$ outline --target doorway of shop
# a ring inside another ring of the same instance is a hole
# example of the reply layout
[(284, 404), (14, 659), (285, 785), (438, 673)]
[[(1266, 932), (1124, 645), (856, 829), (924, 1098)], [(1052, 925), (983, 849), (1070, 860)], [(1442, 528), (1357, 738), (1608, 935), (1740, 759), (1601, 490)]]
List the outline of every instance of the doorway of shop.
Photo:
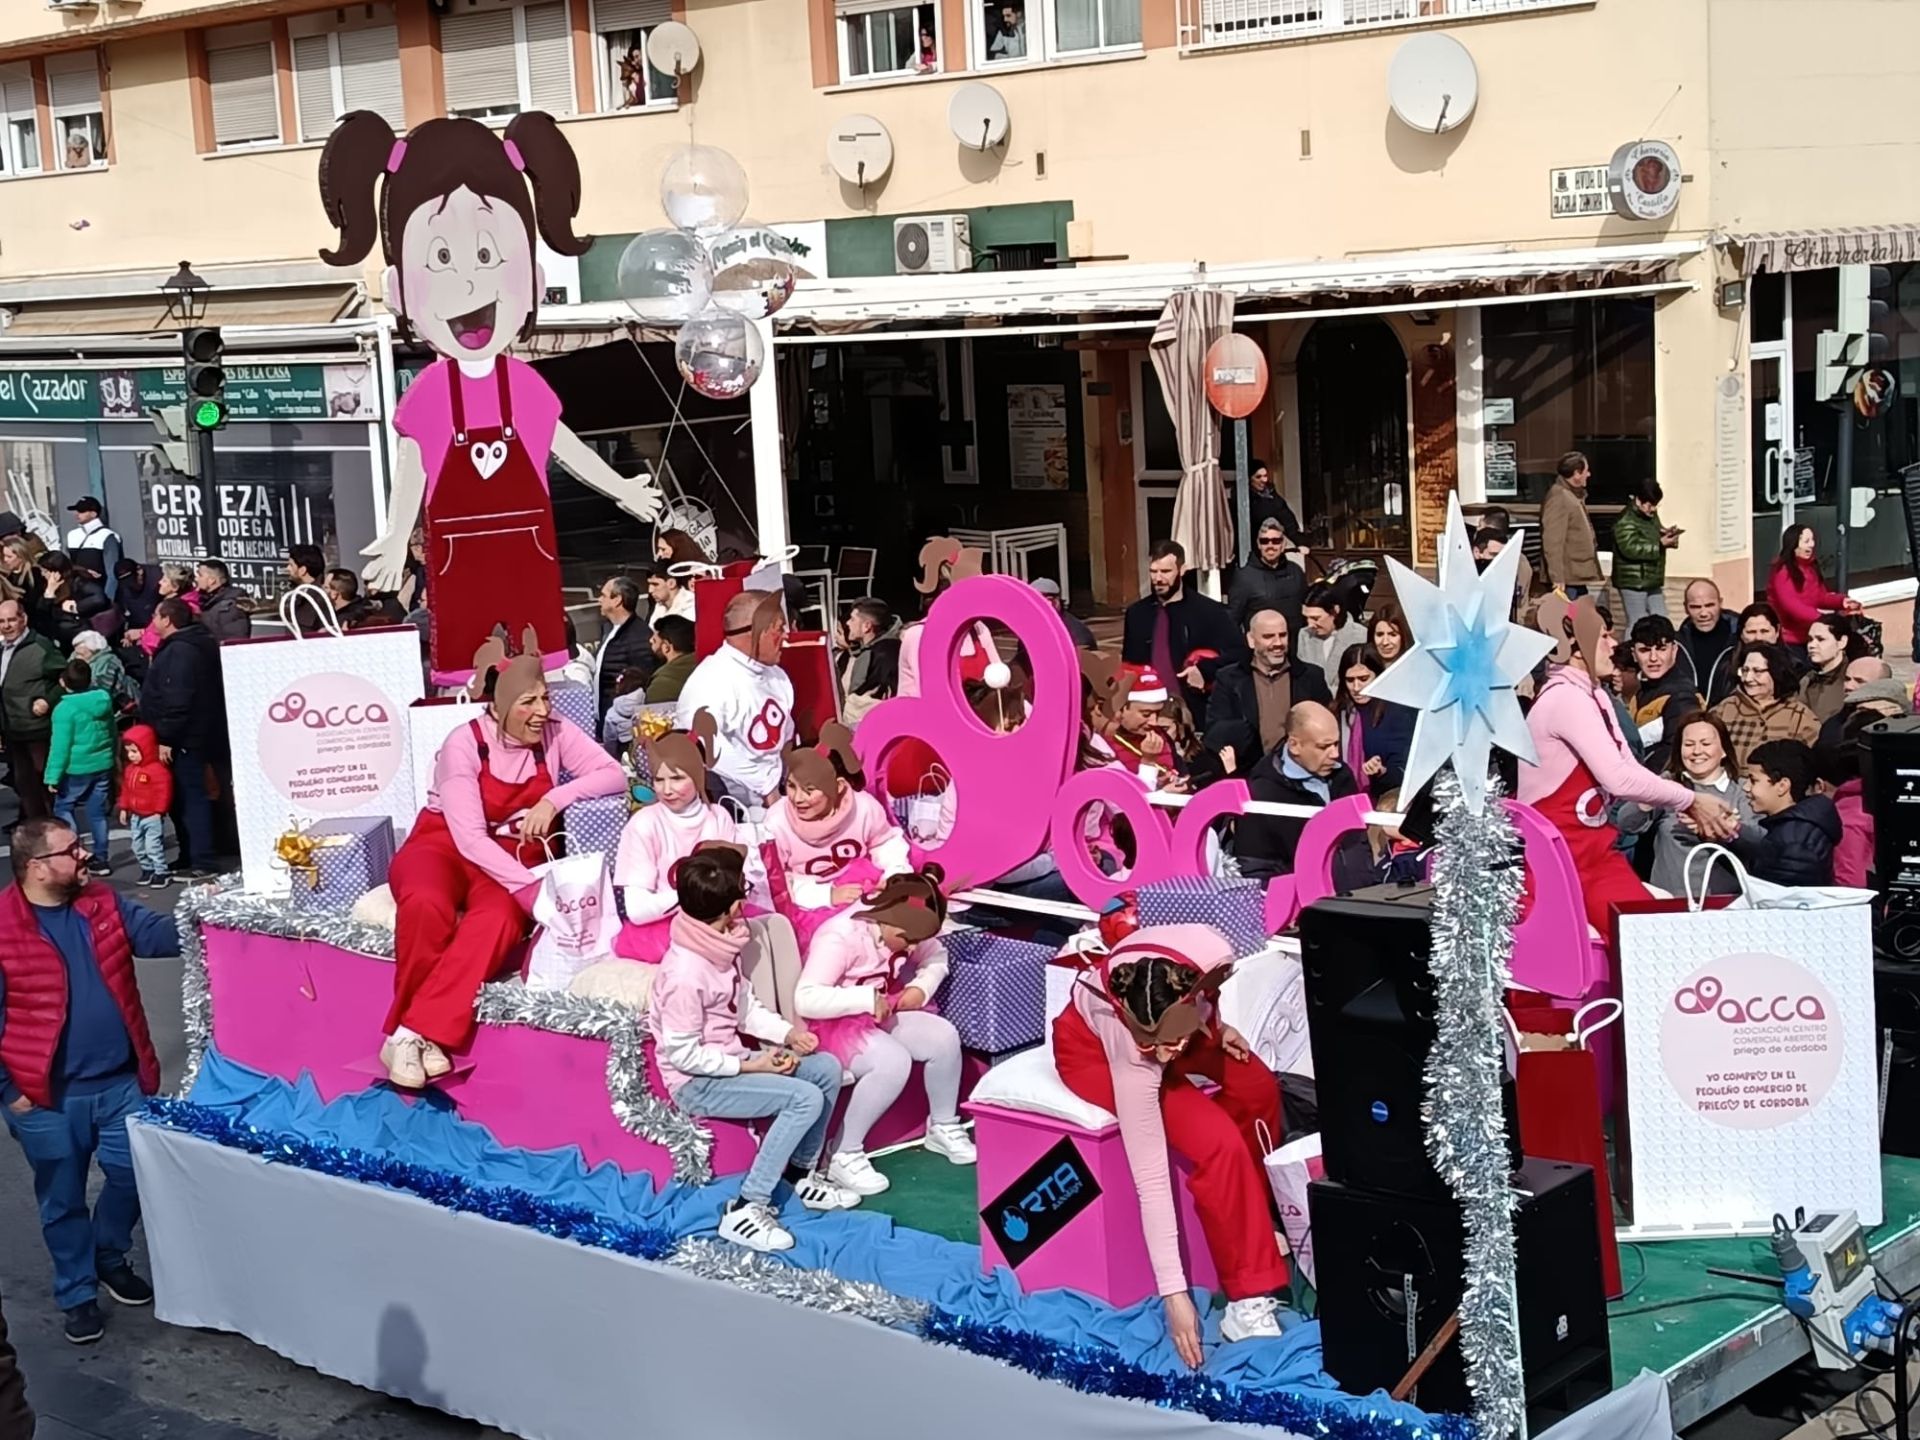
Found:
[(1302, 518), (1309, 545), (1322, 557), (1391, 553), (1404, 561), (1412, 549), (1409, 496), (1411, 465), (1407, 355), (1389, 324), (1372, 317), (1315, 322), (1297, 357)]

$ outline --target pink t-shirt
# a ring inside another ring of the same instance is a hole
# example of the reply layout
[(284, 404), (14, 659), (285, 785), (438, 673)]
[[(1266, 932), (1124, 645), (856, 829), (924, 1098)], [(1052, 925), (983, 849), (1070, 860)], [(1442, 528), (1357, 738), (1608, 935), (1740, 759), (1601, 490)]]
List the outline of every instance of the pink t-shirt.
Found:
[(869, 860), (886, 876), (913, 868), (905, 836), (881, 802), (865, 791), (850, 791), (831, 828), (810, 841), (800, 833), (800, 823), (789, 800), (783, 794), (766, 813), (765, 829), (774, 843), (793, 903), (815, 909), (831, 905), (830, 888), (849, 867), (859, 860)]
[[(494, 429), (501, 425), (497, 383), (493, 373), (477, 380), (460, 374), (454, 362), (442, 359), (421, 371), (394, 410), (394, 428), (419, 446), (427, 478), (426, 500), (431, 500), (454, 437), (450, 387), (458, 375), (469, 430)], [(543, 478), (562, 410), (559, 398), (530, 364), (504, 356), (497, 363), (507, 366), (510, 402), (515, 429)]]

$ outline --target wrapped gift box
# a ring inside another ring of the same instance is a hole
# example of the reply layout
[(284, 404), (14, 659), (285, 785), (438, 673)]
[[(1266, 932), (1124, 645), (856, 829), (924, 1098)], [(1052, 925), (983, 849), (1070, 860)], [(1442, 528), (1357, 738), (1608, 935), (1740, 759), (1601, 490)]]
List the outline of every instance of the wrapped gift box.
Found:
[(598, 738), (598, 728), (596, 722), (596, 699), (593, 687), (580, 681), (557, 680), (549, 683), (548, 690), (551, 708), (554, 714), (562, 717), (590, 737)]
[(1137, 907), (1141, 925), (1200, 924), (1213, 927), (1227, 937), (1237, 957), (1251, 956), (1265, 948), (1269, 937), (1265, 921), (1265, 887), (1253, 880), (1222, 880), (1205, 877), (1181, 877), (1140, 886), (1137, 892)]
[(315, 821), (300, 832), (314, 843), (311, 869), (294, 868), (289, 893), (290, 906), (301, 909), (349, 910), (366, 892), (386, 883), (396, 847), (393, 823), (386, 816), (361, 816)]
[(949, 960), (949, 974), (937, 998), (939, 1011), (957, 1027), (964, 1047), (993, 1056), (1039, 1043), (1046, 1027), (1046, 970), (1054, 955), (1053, 947), (1000, 935), (990, 931), (970, 928), (953, 931), (941, 938)]
[(567, 838), (569, 854), (600, 852), (610, 857), (616, 853), (621, 834), (631, 813), (628, 796), (620, 794), (577, 801), (564, 810), (562, 827)]

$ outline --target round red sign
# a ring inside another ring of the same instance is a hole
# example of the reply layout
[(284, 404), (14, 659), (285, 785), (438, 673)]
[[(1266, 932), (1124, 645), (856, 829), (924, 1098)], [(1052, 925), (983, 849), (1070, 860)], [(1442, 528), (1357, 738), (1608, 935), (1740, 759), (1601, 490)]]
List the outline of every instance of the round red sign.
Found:
[(1220, 338), (1209, 348), (1204, 361), (1206, 392), (1210, 405), (1221, 415), (1229, 419), (1242, 419), (1252, 414), (1264, 396), (1268, 385), (1268, 367), (1263, 351), (1257, 342), (1248, 335), (1231, 333)]

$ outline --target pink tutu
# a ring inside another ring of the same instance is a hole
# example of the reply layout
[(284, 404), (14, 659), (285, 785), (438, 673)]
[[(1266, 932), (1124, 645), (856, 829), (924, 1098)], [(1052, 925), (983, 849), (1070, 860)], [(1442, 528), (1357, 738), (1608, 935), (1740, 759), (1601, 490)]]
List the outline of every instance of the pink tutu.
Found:
[[(784, 908), (780, 906), (776, 894), (776, 910), (782, 910), (793, 925), (803, 959), (808, 954), (813, 936), (826, 921), (850, 907), (846, 905), (831, 905), (814, 908), (800, 906), (789, 900)], [(869, 858), (863, 857), (850, 863), (827, 881), (830, 885), (853, 884), (872, 887), (883, 878), (877, 866)]]
[[(871, 1013), (859, 1015), (806, 1021), (806, 1025), (819, 1040), (821, 1049), (833, 1055), (845, 1065), (849, 1064), (864, 1045), (868, 1036), (877, 1030), (892, 1030), (894, 1022), (891, 1014), (884, 1023), (876, 1022)], [(889, 982), (889, 996), (895, 1000), (907, 988), (914, 987), (910, 976), (905, 982)], [(929, 995), (923, 1008), (926, 1013), (938, 1013)]]

